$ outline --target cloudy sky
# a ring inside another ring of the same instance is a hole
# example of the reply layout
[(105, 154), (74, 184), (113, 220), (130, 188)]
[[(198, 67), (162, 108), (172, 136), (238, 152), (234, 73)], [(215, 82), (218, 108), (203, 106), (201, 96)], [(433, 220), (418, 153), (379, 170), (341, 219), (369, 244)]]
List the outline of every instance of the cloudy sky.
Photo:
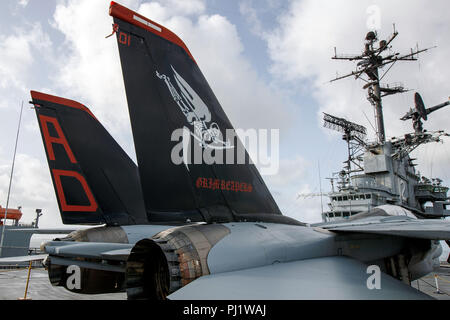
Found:
[[(280, 129), (280, 167), (278, 175), (263, 176), (284, 214), (306, 222), (320, 222), (321, 203), (319, 197), (297, 200), (297, 193), (320, 192), (319, 167), (323, 192), (330, 190), (326, 177), (339, 170), (345, 158), (346, 147), (339, 134), (322, 127), (322, 112), (327, 112), (367, 126), (369, 139), (373, 139), (373, 112), (362, 88), (363, 83), (350, 79), (329, 83), (330, 79), (354, 70), (352, 62), (330, 60), (336, 46), (338, 53), (358, 54), (362, 52), (365, 34), (374, 26), (382, 39), (392, 35), (394, 22), (399, 35), (393, 44), (399, 52), (406, 53), (413, 47), (438, 47), (420, 55), (420, 62), (397, 63), (383, 82), (401, 82), (412, 91), (384, 99), (384, 112), (388, 138), (412, 131), (411, 124), (397, 120), (412, 106), (414, 92), (419, 91), (428, 107), (443, 102), (450, 94), (447, 78), (450, 70), (448, 58), (450, 52), (448, 15), (450, 4), (447, 0), (424, 1), (420, 0), (403, 1), (261, 0), (173, 0), (155, 1), (121, 0), (117, 1), (169, 28), (180, 36), (189, 48), (234, 126), (240, 128)], [(134, 160), (134, 150), (116, 40), (104, 37), (111, 33), (112, 18), (108, 15), (109, 0), (1, 0), (0, 7), (0, 204), (5, 207), (20, 107), (23, 100), (24, 108), (9, 207), (23, 206), (24, 222), (33, 221), (35, 208), (43, 208), (41, 227), (62, 226), (35, 114), (28, 103), (32, 89), (76, 100), (87, 105)], [(450, 184), (450, 139), (446, 138), (446, 144), (428, 144), (413, 154), (420, 157), (419, 171), (426, 176), (439, 176)], [(450, 131), (450, 110), (443, 109), (435, 113), (425, 125), (428, 130), (444, 129)]]

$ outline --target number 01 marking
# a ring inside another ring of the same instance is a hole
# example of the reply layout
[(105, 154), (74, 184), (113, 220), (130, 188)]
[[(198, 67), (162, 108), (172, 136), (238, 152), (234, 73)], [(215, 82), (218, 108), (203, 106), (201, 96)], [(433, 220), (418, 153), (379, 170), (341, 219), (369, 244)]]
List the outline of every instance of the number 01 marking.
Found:
[(127, 33), (121, 32), (119, 34), (119, 43), (123, 44), (124, 45), (130, 46), (131, 36), (126, 34)]

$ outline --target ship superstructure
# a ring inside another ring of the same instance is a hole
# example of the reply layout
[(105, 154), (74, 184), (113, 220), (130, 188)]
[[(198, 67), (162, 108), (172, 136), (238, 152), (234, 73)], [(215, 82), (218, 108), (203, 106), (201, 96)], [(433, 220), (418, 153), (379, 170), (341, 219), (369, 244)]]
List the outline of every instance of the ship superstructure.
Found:
[[(386, 139), (382, 102), (385, 96), (401, 93), (407, 91), (401, 83), (383, 84), (380, 81), (396, 62), (418, 60), (418, 54), (429, 49), (416, 49), (404, 55), (392, 51), (391, 43), (399, 33), (395, 31), (388, 40), (378, 41), (378, 35), (374, 30), (366, 34), (364, 52), (359, 55), (337, 55), (336, 50), (332, 59), (356, 61), (356, 70), (346, 75), (330, 80), (335, 81), (352, 76), (365, 82), (363, 89), (367, 90), (367, 98), (374, 109), (376, 128), (376, 141), (370, 143), (366, 139), (366, 128), (350, 121), (324, 113), (324, 126), (341, 132), (348, 148), (348, 158), (344, 163), (343, 169), (330, 178), (332, 190), (328, 195), (330, 199), (329, 206), (330, 210), (322, 214), (323, 221), (332, 221), (350, 217), (360, 212), (369, 210), (377, 206), (387, 204), (399, 205), (411, 211), (417, 216), (423, 218), (438, 218), (450, 216), (450, 211), (445, 207), (450, 204), (447, 194), (449, 188), (443, 185), (440, 178), (430, 179), (415, 171), (415, 159), (410, 157), (410, 153), (421, 145), (432, 142), (442, 142), (442, 136), (450, 136), (443, 131), (428, 131), (423, 128), (422, 120), (427, 120), (429, 114), (450, 104), (450, 100), (427, 109), (419, 93), (415, 93), (414, 106), (400, 120), (412, 120), (414, 132), (408, 133), (403, 136)], [(383, 67), (389, 68), (382, 74)], [(387, 55), (382, 56), (387, 51)]]
[(41, 209), (36, 209), (36, 217), (34, 221), (30, 223), (26, 223), (20, 222), (23, 214), (20, 206), (16, 209), (8, 208), (4, 208), (0, 206), (0, 215), (2, 219), (0, 221), (0, 236), (3, 240), (0, 249), (0, 257), (6, 257), (23, 256), (30, 253), (30, 239), (34, 233), (39, 233), (40, 230), (38, 226), (40, 216), (42, 216)]

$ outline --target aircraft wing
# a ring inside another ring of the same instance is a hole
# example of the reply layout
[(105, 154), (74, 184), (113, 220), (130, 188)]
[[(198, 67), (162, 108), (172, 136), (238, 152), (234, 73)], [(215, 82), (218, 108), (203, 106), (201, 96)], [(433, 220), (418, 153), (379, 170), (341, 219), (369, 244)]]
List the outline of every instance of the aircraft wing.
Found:
[(377, 217), (365, 218), (353, 221), (330, 224), (326, 224), (320, 225), (321, 228), (336, 232), (351, 232), (398, 236), (412, 238), (435, 240), (450, 240), (450, 221), (442, 220), (415, 219), (407, 216), (391, 216), (387, 217)]
[(45, 254), (40, 254), (38, 255), (16, 256), (14, 257), (0, 258), (0, 263), (14, 264), (17, 263), (33, 261), (43, 260), (49, 255)]
[[(51, 263), (68, 266), (75, 265), (92, 269), (120, 272), (124, 272), (124, 265), (120, 263), (126, 261), (134, 244), (112, 243), (88, 242), (58, 241), (51, 241), (46, 243), (45, 248), (46, 254), (32, 255), (0, 258), (0, 263), (18, 263), (45, 259), (49, 256)], [(89, 258), (89, 261), (83, 261)]]
[(19, 229), (11, 229), (7, 231), (10, 232), (20, 232), (36, 234), (68, 234), (74, 231), (79, 230), (77, 229), (63, 229), (65, 228), (59, 229), (51, 229), (31, 228), (21, 228)]
[(285, 263), (279, 263), (257, 268), (246, 269), (203, 276), (194, 281), (168, 296), (169, 299), (178, 300), (250, 300), (318, 300), (344, 300), (348, 299), (355, 300), (361, 299), (404, 300), (431, 299), (430, 297), (407, 285), (381, 272), (380, 277), (380, 289), (368, 289), (367, 282), (370, 275), (367, 271), (367, 265), (355, 260), (345, 257), (335, 256), (330, 257), (310, 259)]
[[(126, 257), (123, 259), (123, 252), (128, 252), (129, 253), (134, 244), (124, 243), (91, 242), (56, 241), (52, 241), (45, 244), (45, 251), (49, 254), (61, 257), (74, 258), (80, 257), (83, 258), (93, 258), (102, 259), (108, 257), (118, 260), (126, 260)], [(120, 258), (116, 257), (120, 256)]]
[(134, 244), (94, 242), (80, 242), (50, 241), (45, 246), (45, 250), (49, 255), (50, 263), (67, 266), (74, 265), (90, 269), (118, 272), (125, 272), (125, 265), (124, 263), (127, 259)]

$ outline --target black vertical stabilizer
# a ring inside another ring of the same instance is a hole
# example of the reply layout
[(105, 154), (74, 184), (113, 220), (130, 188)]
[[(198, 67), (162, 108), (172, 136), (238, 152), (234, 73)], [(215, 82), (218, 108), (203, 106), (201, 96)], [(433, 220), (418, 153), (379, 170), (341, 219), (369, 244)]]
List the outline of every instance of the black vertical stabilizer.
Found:
[(179, 154), (180, 139), (172, 141), (174, 130), (184, 128), (189, 138), (192, 154), (196, 147), (213, 155), (222, 152), (224, 161), (226, 151), (234, 153), (234, 160), (241, 144), (238, 138), (228, 138), (227, 130), (235, 131), (187, 47), (175, 34), (158, 24), (112, 1), (109, 14), (114, 17), (114, 28), (117, 38), (140, 175), (146, 208), (150, 219), (161, 219), (165, 216), (170, 220), (181, 220), (185, 218), (210, 222), (217, 221), (255, 220), (292, 223), (291, 218), (283, 217), (255, 166), (248, 163), (249, 156), (244, 149), (246, 164), (205, 164), (194, 164), (193, 156), (187, 157), (187, 151), (183, 153), (183, 163), (174, 163), (172, 154)]
[(147, 221), (137, 167), (134, 163), (90, 111), (83, 105), (74, 101), (34, 91), (30, 91), (38, 120), (62, 219), (64, 224), (105, 224), (112, 225), (145, 224)]

